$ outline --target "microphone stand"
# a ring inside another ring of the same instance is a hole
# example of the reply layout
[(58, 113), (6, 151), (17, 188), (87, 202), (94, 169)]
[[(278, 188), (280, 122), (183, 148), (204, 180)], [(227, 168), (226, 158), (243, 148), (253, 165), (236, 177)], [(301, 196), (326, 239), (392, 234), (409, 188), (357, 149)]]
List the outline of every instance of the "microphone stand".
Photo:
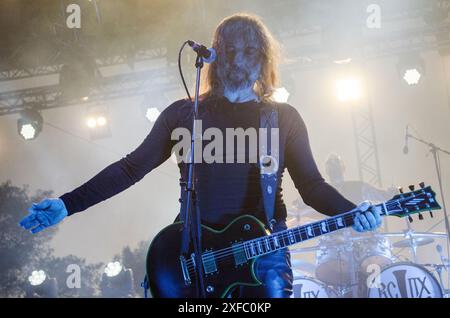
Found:
[[(406, 134), (407, 138), (410, 138), (428, 146), (430, 149), (429, 151), (433, 154), (439, 185), (440, 191), (441, 193), (442, 205), (444, 213), (445, 226), (447, 235), (447, 249), (448, 257), (450, 254), (450, 228), (448, 216), (445, 203), (443, 187), (442, 180), (442, 176), (440, 166), (440, 161), (439, 154), (442, 153), (450, 155), (450, 151), (445, 150), (439, 147), (432, 143), (416, 137), (408, 133)], [(450, 280), (450, 274), (449, 277)]]
[(182, 237), (184, 243), (182, 250), (186, 252), (191, 242), (194, 248), (195, 260), (194, 265), (197, 273), (196, 278), (198, 298), (206, 298), (204, 283), (203, 262), (201, 255), (202, 255), (201, 233), (201, 221), (199, 208), (197, 200), (196, 191), (195, 166), (195, 145), (197, 136), (196, 131), (197, 130), (196, 123), (198, 116), (198, 108), (201, 70), (204, 64), (203, 62), (203, 58), (198, 52), (195, 64), (196, 70), (196, 81), (194, 103), (190, 153), (188, 164), (188, 176), (185, 191), (185, 201), (181, 201), (184, 205), (184, 221), (183, 230), (184, 234)]

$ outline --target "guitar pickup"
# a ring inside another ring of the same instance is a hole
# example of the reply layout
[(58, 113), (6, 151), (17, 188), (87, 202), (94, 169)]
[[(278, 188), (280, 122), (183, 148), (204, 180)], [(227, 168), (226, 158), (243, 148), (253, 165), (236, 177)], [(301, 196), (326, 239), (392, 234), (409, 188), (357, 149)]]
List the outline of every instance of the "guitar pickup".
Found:
[(237, 243), (232, 245), (232, 248), (235, 264), (237, 266), (247, 263), (248, 260), (245, 251), (244, 247), (241, 243)]
[(207, 252), (203, 253), (202, 258), (204, 270), (206, 275), (216, 272), (217, 272), (217, 265), (215, 259), (214, 253), (211, 251), (205, 251)]

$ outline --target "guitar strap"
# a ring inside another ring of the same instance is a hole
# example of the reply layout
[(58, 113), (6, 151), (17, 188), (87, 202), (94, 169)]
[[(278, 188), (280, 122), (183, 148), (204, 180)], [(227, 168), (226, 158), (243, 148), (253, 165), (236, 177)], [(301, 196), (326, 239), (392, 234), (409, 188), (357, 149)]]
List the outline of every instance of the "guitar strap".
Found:
[(260, 184), (263, 201), (263, 205), (266, 217), (266, 223), (270, 230), (273, 230), (273, 226), (276, 221), (274, 218), (275, 200), (278, 187), (278, 174), (277, 174), (279, 166), (279, 138), (278, 115), (278, 110), (272, 106), (262, 106), (260, 110), (259, 152), (259, 159), (258, 163), (260, 172)]

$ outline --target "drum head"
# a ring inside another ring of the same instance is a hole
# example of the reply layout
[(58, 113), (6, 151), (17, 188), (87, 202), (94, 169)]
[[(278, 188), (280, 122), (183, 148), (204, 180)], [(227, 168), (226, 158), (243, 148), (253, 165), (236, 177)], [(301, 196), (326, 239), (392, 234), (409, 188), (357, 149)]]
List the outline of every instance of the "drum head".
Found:
[(293, 282), (293, 298), (336, 298), (338, 294), (320, 282), (308, 277), (296, 277)]
[(372, 272), (367, 279), (368, 289), (368, 298), (442, 298), (443, 296), (441, 287), (436, 279), (428, 270), (421, 266), (411, 263), (406, 262), (402, 263), (396, 263), (385, 268), (379, 273)]

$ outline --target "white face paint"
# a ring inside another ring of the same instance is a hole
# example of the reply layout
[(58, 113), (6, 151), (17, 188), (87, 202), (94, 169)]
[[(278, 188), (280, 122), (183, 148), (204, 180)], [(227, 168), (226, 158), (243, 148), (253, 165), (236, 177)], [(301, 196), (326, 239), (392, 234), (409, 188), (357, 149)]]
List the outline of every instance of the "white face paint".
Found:
[(223, 90), (223, 94), (231, 101), (241, 102), (257, 98), (253, 90), (254, 84), (260, 75), (261, 67), (261, 53), (256, 41), (247, 41), (241, 36), (237, 36), (225, 41), (225, 44), (220, 53), (217, 62), (217, 71)]

